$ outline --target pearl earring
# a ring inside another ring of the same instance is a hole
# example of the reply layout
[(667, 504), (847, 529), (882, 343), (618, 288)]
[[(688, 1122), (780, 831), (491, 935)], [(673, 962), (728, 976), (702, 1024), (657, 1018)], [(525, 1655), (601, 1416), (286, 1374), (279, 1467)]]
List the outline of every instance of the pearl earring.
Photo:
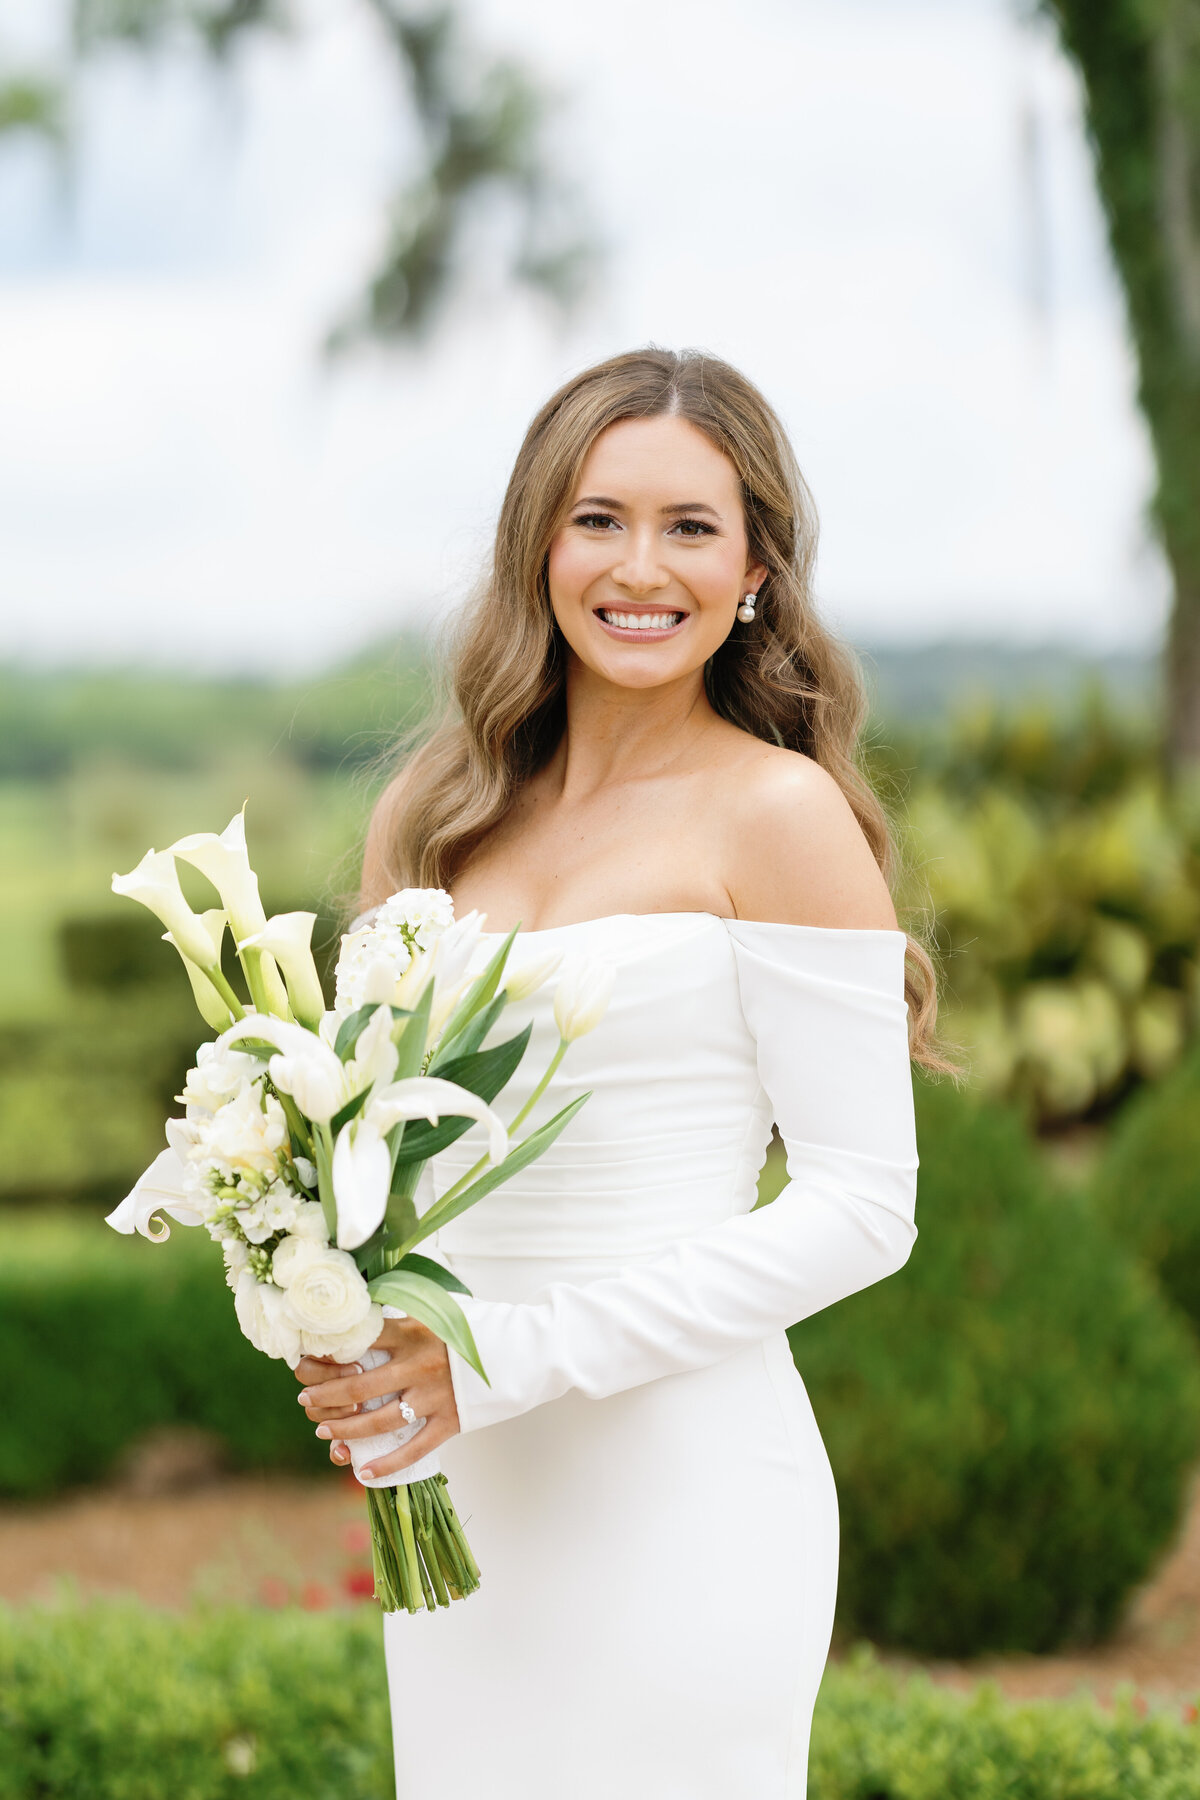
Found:
[(737, 611), (736, 615), (739, 621), (749, 624), (755, 620), (755, 605), (758, 595), (754, 593), (747, 593)]

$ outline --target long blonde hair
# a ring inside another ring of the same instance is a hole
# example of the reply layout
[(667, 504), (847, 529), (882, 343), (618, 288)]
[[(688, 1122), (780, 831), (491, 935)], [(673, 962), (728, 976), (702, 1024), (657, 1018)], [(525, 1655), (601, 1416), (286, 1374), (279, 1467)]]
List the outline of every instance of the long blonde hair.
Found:
[[(696, 425), (728, 457), (739, 475), (750, 554), (767, 567), (753, 626), (736, 626), (704, 668), (708, 700), (721, 716), (756, 737), (802, 752), (831, 773), (845, 795), (886, 879), (893, 878), (896, 853), (885, 809), (855, 760), (868, 705), (856, 660), (818, 621), (811, 594), (818, 525), (814, 505), (781, 422), (755, 386), (726, 362), (705, 353), (648, 348), (612, 357), (567, 381), (538, 411), (519, 450), (501, 510), (490, 569), (456, 623), (446, 662), (448, 701), (440, 720), (416, 747), (401, 745), (402, 772), (383, 793), (373, 815), (364, 908), (406, 885), (449, 886), (471, 852), (504, 816), (521, 786), (552, 756), (565, 726), (565, 645), (551, 608), (547, 571), (549, 547), (574, 494), (585, 459), (599, 434), (619, 420), (674, 414)], [(936, 1041), (937, 986), (925, 944), (910, 934), (905, 974), (913, 1060), (935, 1072), (953, 1069)]]

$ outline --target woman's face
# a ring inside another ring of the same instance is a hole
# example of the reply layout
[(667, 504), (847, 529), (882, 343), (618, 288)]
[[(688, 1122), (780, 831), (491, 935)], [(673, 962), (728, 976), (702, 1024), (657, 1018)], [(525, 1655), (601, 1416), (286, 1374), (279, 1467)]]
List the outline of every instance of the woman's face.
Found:
[(570, 511), (554, 537), (549, 552), (549, 588), (554, 615), (571, 650), (588, 669), (620, 687), (653, 687), (700, 670), (733, 629), (737, 605), (767, 577), (765, 565), (750, 562), (739, 482), (732, 464), (696, 426), (676, 416), (618, 421), (599, 436), (586, 459)]

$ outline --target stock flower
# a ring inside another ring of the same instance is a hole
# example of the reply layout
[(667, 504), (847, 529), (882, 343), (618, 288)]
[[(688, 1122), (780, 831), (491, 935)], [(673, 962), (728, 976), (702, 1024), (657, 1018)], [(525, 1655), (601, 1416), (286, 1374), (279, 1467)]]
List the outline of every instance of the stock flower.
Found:
[(292, 1012), (301, 1023), (315, 1030), (325, 1011), (324, 998), (311, 949), (312, 930), (317, 917), (315, 913), (298, 911), (273, 916), (259, 932), (238, 942), (239, 951), (250, 949), (266, 953), (273, 957), (282, 971)]
[(554, 1001), (554, 1016), (562, 1039), (569, 1044), (594, 1029), (606, 1011), (613, 989), (615, 978), (615, 966), (598, 959), (581, 957), (570, 962), (560, 978)]
[(114, 894), (135, 900), (153, 912), (166, 927), (173, 945), (184, 957), (203, 969), (212, 968), (214, 961), (212, 937), (199, 916), (194, 913), (183, 894), (172, 851), (157, 852), (152, 849), (147, 851), (136, 868), (126, 875), (112, 874), (111, 887)]

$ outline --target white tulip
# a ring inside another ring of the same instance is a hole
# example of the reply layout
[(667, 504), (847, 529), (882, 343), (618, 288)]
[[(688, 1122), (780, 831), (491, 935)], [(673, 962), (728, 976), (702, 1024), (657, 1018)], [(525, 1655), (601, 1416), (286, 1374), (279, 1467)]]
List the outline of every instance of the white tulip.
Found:
[[(511, 1002), (520, 1002), (542, 987), (558, 969), (562, 960), (562, 952), (552, 951), (541, 956), (527, 959), (516, 967), (506, 966), (504, 988)], [(519, 936), (515, 943), (520, 943)]]
[(311, 948), (312, 931), (317, 917), (315, 913), (298, 911), (273, 916), (262, 930), (238, 942), (239, 953), (248, 949), (265, 953), (274, 958), (283, 974), (292, 1011), (303, 1024), (315, 1029), (324, 1014), (325, 1002)]
[(594, 1029), (605, 1013), (613, 990), (616, 970), (613, 965), (594, 958), (580, 957), (568, 964), (560, 979), (554, 1002), (554, 1016), (562, 1039), (569, 1044)]
[(116, 1231), (128, 1235), (137, 1232), (155, 1241), (165, 1241), (171, 1233), (165, 1219), (159, 1218), (160, 1230), (152, 1229), (155, 1216), (165, 1213), (182, 1225), (197, 1226), (203, 1222), (203, 1215), (194, 1202), (195, 1190), (186, 1164), (173, 1146), (162, 1151), (140, 1177), (129, 1195), (107, 1216), (106, 1221)]
[(173, 944), (184, 957), (206, 971), (214, 966), (212, 935), (189, 905), (183, 894), (173, 854), (169, 851), (157, 852), (152, 849), (145, 854), (136, 868), (126, 875), (112, 874), (111, 887), (115, 894), (135, 900), (153, 912), (166, 927)]
[(271, 1058), (268, 1067), (271, 1079), (280, 1090), (292, 1096), (303, 1114), (315, 1123), (326, 1123), (351, 1096), (344, 1068), (336, 1053), (321, 1036), (298, 1025), (267, 1014), (252, 1013), (223, 1034), (218, 1044), (226, 1047), (244, 1039), (261, 1039), (276, 1046), (279, 1053)]
[(356, 1094), (369, 1085), (384, 1086), (392, 1080), (396, 1070), (399, 1052), (392, 1036), (395, 1022), (388, 1006), (380, 1004), (357, 1039), (352, 1060), (346, 1066), (346, 1075), (350, 1092)]

